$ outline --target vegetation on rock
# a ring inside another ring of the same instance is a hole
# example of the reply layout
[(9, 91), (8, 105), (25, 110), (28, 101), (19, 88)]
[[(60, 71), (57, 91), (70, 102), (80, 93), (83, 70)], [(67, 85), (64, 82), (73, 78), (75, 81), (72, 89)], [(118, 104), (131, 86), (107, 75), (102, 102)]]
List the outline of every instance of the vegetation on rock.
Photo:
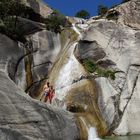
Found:
[(106, 17), (108, 20), (117, 20), (119, 15), (119, 12), (115, 11), (116, 10), (112, 10), (110, 11), (109, 11)]
[(63, 27), (70, 27), (71, 25), (71, 24), (64, 15), (63, 15), (59, 12), (58, 11), (54, 11), (49, 17), (48, 15), (48, 19), (47, 17), (44, 22), (45, 22), (46, 26), (46, 29), (49, 30), (54, 31), (52, 32), (60, 33), (62, 31)]
[(104, 16), (107, 12), (108, 11), (108, 7), (107, 7), (103, 5), (99, 5), (98, 8), (98, 15)]
[(19, 17), (20, 17), (34, 21), (44, 23), (46, 24), (46, 29), (57, 33), (61, 31), (63, 27), (69, 27), (71, 26), (70, 22), (66, 19), (66, 17), (59, 13), (60, 12), (55, 11), (47, 18), (45, 19), (39, 15), (40, 14), (35, 13), (33, 9), (25, 5), (22, 0), (1, 0), (0, 3), (0, 33), (4, 34), (11, 38), (12, 39), (17, 41), (26, 42), (25, 36), (25, 32), (23, 28), (24, 25), (21, 25), (21, 23), (19, 23)]
[(90, 16), (89, 12), (88, 12), (85, 10), (81, 10), (79, 11), (74, 15), (77, 17), (86, 19), (90, 18)]
[[(2, 33), (6, 35), (11, 38), (11, 39), (16, 40), (23, 42), (26, 42), (26, 40), (24, 36), (24, 32), (23, 28), (21, 28), (19, 23), (17, 22), (15, 18), (8, 17), (6, 18), (2, 21), (1, 19), (0, 24), (0, 33)], [(16, 21), (16, 25), (15, 27), (15, 23)]]
[(98, 76), (110, 78), (113, 80), (115, 80), (115, 71), (111, 70), (108, 69), (108, 70), (101, 67), (96, 64), (90, 59), (87, 58), (87, 59), (82, 60), (82, 63), (87, 71), (91, 73), (92, 73), (96, 72), (98, 75)]
[(18, 22), (18, 16), (22, 15), (22, 13), (25, 9), (25, 5), (20, 1), (22, 0), (1, 0), (0, 5), (0, 32), (6, 35), (14, 40), (18, 40), (24, 42), (25, 42), (26, 39), (24, 37), (24, 32), (22, 28), (20, 26)]

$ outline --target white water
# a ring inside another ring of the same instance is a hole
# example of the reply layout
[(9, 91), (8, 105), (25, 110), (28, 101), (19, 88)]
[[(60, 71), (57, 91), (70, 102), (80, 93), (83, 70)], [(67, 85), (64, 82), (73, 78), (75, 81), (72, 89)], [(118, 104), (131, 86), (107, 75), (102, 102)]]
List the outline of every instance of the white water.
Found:
[(73, 30), (79, 35), (79, 39), (83, 38), (82, 37), (82, 34), (81, 33), (75, 25), (76, 24), (72, 24), (73, 26)]
[(80, 119), (84, 125), (88, 133), (88, 140), (101, 140), (98, 136), (97, 132), (95, 127), (91, 127), (85, 120), (83, 117), (80, 117)]
[(90, 127), (88, 131), (88, 140), (102, 140), (98, 137), (97, 132), (95, 127)]
[(74, 79), (77, 79), (83, 75), (83, 70), (84, 70), (80, 63), (78, 61), (75, 57), (73, 53), (74, 50), (77, 44), (78, 43), (74, 43), (68, 50), (68, 54), (67, 58), (64, 59), (68, 59), (61, 69), (61, 71), (59, 73), (58, 79), (57, 77), (55, 84), (56, 92), (57, 95), (56, 96), (59, 100), (63, 100), (66, 95), (70, 89)]

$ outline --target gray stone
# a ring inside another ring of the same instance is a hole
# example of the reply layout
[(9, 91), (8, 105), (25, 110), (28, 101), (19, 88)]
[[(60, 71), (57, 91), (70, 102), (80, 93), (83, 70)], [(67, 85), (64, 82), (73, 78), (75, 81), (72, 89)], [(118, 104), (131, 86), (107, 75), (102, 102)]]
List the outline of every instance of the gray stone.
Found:
[(117, 8), (113, 8), (120, 13), (118, 20), (118, 22), (122, 24), (123, 26), (123, 24), (131, 27), (135, 29), (140, 29), (140, 1), (138, 0), (132, 0), (128, 2), (116, 7)]
[(9, 77), (14, 80), (15, 79), (15, 75), (18, 63), (18, 62), (24, 55), (24, 50), (23, 46), (19, 45), (18, 44), (18, 43), (12, 40), (6, 36), (1, 34), (0, 35), (0, 51), (1, 49), (0, 54), (0, 69), (8, 73)]
[(23, 90), (19, 89), (15, 84), (14, 82), (9, 79), (5, 72), (0, 71), (0, 94), (1, 98), (0, 103), (0, 132), (1, 140), (7, 139), (8, 140), (39, 140), (71, 140), (76, 140), (78, 137), (78, 131), (72, 114), (67, 112), (63, 110), (55, 109), (50, 106), (47, 105), (32, 99), (27, 95), (25, 94)]
[[(98, 95), (98, 105), (104, 119), (107, 122), (110, 134), (114, 131), (117, 135), (140, 134), (139, 127), (140, 126), (139, 121), (139, 112), (140, 114), (139, 107), (139, 90), (138, 84), (139, 86), (140, 60), (140, 47), (139, 49), (140, 43), (139, 38), (140, 34), (139, 29), (140, 22), (139, 13), (139, 0), (132, 0), (129, 2), (114, 8), (120, 12), (120, 15), (117, 22), (113, 20), (109, 21), (106, 19), (88, 19), (89, 26), (87, 30), (83, 33), (83, 37), (77, 48), (76, 53), (77, 58), (89, 58), (94, 61), (98, 60), (96, 63), (106, 69), (108, 68), (116, 71), (115, 77), (116, 76), (115, 80), (111, 80), (110, 78), (105, 78), (101, 77), (95, 79), (97, 88)], [(95, 56), (99, 56), (97, 60)], [(99, 51), (93, 48), (98, 48)], [(136, 16), (132, 15), (135, 13)]]
[(43, 17), (45, 18), (52, 13), (53, 10), (46, 4), (42, 2), (44, 1), (41, 0), (22, 0), (25, 1), (26, 5), (32, 8), (35, 12), (39, 14)]

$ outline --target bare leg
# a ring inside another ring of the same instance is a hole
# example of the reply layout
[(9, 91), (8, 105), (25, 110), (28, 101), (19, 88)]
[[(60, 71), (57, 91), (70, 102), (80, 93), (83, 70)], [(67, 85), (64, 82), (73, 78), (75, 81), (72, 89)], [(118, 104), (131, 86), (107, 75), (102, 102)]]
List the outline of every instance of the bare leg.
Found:
[(49, 97), (50, 96), (45, 96), (45, 101), (43, 102), (47, 102)]
[(44, 94), (42, 94), (40, 100), (41, 101), (44, 96)]

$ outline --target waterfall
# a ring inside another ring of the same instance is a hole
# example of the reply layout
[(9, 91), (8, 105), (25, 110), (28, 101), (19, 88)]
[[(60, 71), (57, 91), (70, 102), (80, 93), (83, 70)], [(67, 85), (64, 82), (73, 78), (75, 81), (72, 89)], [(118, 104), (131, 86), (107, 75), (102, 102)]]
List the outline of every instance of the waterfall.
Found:
[(83, 124), (86, 129), (86, 130), (88, 133), (88, 140), (102, 140), (98, 137), (97, 132), (95, 127), (91, 127), (89, 123), (88, 125), (88, 121), (87, 123), (86, 120), (82, 117), (80, 117), (80, 121), (81, 120)]
[[(78, 39), (77, 42), (73, 42), (64, 47), (59, 54), (58, 58), (50, 74), (49, 81), (53, 84), (55, 88), (55, 94), (54, 99), (52, 105), (66, 109), (67, 105), (67, 98), (69, 102), (68, 96), (69, 97), (73, 94), (77, 94), (84, 92), (88, 95), (91, 94), (88, 92), (94, 92), (94, 89), (92, 88), (92, 84), (90, 80), (86, 79), (81, 79), (81, 77), (86, 76), (89, 74), (87, 72), (81, 64), (76, 58), (74, 54), (74, 51), (77, 45), (78, 45)], [(91, 111), (90, 114), (88, 111), (86, 115), (83, 113), (78, 116), (81, 123), (85, 131), (85, 135), (86, 139), (88, 136), (88, 140), (100, 140), (97, 135), (96, 130), (93, 126), (95, 125), (89, 120), (92, 116), (94, 121), (97, 120), (99, 123), (100, 121), (100, 120), (97, 115), (98, 113), (97, 114)], [(77, 28), (79, 27), (78, 24), (73, 24), (73, 29), (79, 35), (79, 39), (78, 37), (79, 41), (82, 37), (81, 30), (83, 31), (83, 29)], [(86, 102), (82, 104), (85, 105), (89, 106), (89, 110), (90, 108), (90, 104), (87, 102)], [(82, 89), (81, 90), (78, 88), (82, 87)], [(95, 104), (94, 108), (96, 106)]]
[(102, 140), (98, 137), (97, 132), (95, 127), (90, 127), (88, 131), (88, 140)]
[(73, 30), (79, 35), (79, 39), (83, 38), (82, 37), (82, 35), (75, 25), (76, 24), (72, 24), (73, 26)]
[(62, 66), (55, 83), (56, 93), (58, 95), (56, 95), (59, 100), (63, 100), (63, 98), (64, 98), (71, 87), (71, 85), (75, 79), (77, 79), (83, 75), (84, 71), (83, 67), (82, 66), (75, 57), (73, 53), (75, 48), (77, 44), (77, 42), (75, 43), (73, 43), (72, 46), (70, 46), (67, 52), (66, 58), (64, 59), (67, 59), (64, 65)]

